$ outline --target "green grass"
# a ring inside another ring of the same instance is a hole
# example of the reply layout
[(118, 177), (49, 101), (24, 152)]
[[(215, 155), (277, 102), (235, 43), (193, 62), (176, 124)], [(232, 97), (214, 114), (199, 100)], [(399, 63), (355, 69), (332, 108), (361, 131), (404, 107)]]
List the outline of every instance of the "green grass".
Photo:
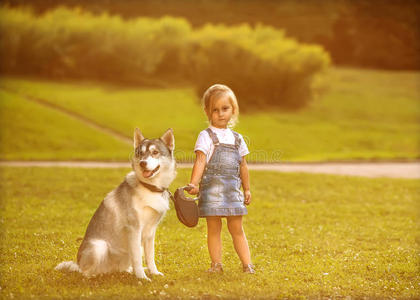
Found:
[[(133, 299), (162, 298), (260, 298), (303, 297), (343, 299), (347, 296), (383, 299), (392, 298), (403, 299), (420, 297), (420, 288), (418, 244), (419, 240), (419, 223), (418, 208), (420, 183), (414, 180), (374, 179), (293, 173), (251, 172), (253, 201), (244, 220), (244, 226), (257, 272), (255, 276), (243, 274), (225, 225), (222, 232), (225, 275), (211, 275), (204, 273), (209, 264), (206, 242), (205, 222), (201, 220), (197, 228), (186, 228), (177, 221), (172, 207), (157, 230), (156, 257), (157, 265), (166, 277), (155, 277), (151, 283), (138, 281), (133, 275), (119, 273), (87, 279), (76, 273), (63, 273), (52, 270), (61, 261), (75, 259), (79, 242), (75, 240), (83, 235), (90, 218), (104, 196), (120, 182), (128, 170), (124, 169), (17, 168), (2, 168), (0, 213), (1, 231), (0, 256), (0, 298), (28, 298), (32, 297), (59, 298), (129, 298)], [(187, 182), (191, 170), (180, 170), (171, 190)]]
[[(351, 69), (332, 69), (324, 76), (324, 84), (328, 84), (328, 90), (307, 108), (298, 112), (272, 111), (244, 114), (240, 115), (240, 122), (235, 129), (246, 137), (251, 151), (249, 161), (294, 161), (372, 159), (414, 159), (419, 157), (420, 107), (420, 96), (417, 86), (420, 76), (420, 72), (397, 72)], [(160, 89), (112, 87), (93, 83), (55, 82), (23, 79), (3, 78), (0, 85), (16, 90), (21, 93), (38, 97), (84, 116), (104, 126), (113, 128), (128, 137), (132, 136), (133, 129), (137, 126), (149, 137), (158, 137), (169, 127), (174, 128), (176, 138), (177, 158), (184, 161), (190, 158), (198, 132), (206, 127), (206, 119), (192, 90), (188, 88), (172, 88)], [(9, 145), (7, 155), (18, 146), (20, 136), (6, 140)], [(115, 153), (112, 149), (97, 149), (109, 153), (109, 157), (125, 160), (127, 155)], [(42, 160), (49, 153), (34, 154), (29, 158)], [(68, 159), (85, 159), (85, 156), (71, 155)], [(2, 132), (8, 132), (9, 128), (2, 128)], [(48, 155), (55, 156), (51, 151)]]
[(1, 130), (0, 139), (0, 148), (1, 158), (9, 160), (30, 159), (63, 160), (68, 159), (115, 160), (125, 157), (127, 161), (128, 159), (130, 148), (127, 144), (87, 126), (76, 120), (52, 109), (26, 100), (20, 96), (0, 90), (0, 126)]

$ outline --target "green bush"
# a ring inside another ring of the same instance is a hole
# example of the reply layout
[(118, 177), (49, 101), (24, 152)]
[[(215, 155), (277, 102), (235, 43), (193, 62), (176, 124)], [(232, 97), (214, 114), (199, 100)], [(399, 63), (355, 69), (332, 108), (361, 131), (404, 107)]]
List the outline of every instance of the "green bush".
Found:
[(193, 33), (192, 44), (193, 50), (192, 77), (200, 93), (211, 83), (216, 82), (224, 83), (231, 87), (240, 99), (243, 108), (247, 109), (256, 107), (279, 106), (293, 108), (304, 106), (312, 97), (312, 81), (315, 75), (326, 67), (329, 61), (328, 55), (318, 46), (301, 45), (292, 39), (285, 38), (283, 32), (266, 26), (257, 26), (253, 29), (247, 25), (231, 27), (208, 25)]
[(69, 7), (75, 7), (79, 6), (86, 10), (99, 14), (105, 11), (129, 19), (142, 16), (157, 17), (168, 15), (184, 17), (196, 28), (209, 23), (222, 23), (226, 25), (233, 25), (240, 24), (245, 22), (254, 25), (261, 23), (286, 30), (287, 34), (305, 43), (314, 43), (321, 44), (331, 55), (334, 64), (349, 66), (402, 70), (420, 70), (420, 48), (419, 29), (420, 1), (415, 0), (395, 1), (374, 0), (276, 1), (248, 0), (244, 1), (232, 0), (215, 1), (209, 0), (194, 1), (188, 0), (166, 1), (146, 0), (139, 1), (125, 0), (114, 1), (94, 0), (64, 0), (56, 1), (34, 0), (1, 0), (14, 7), (30, 6), (39, 14), (62, 5)]
[(246, 110), (257, 107), (281, 107), (296, 108), (304, 106), (313, 96), (312, 84), (314, 77), (328, 65), (330, 56), (319, 46), (298, 44), (295, 40), (285, 37), (283, 32), (270, 27), (258, 25), (254, 29), (247, 25), (235, 26), (208, 25), (194, 30), (187, 21), (181, 18), (165, 17), (159, 19), (143, 18), (124, 20), (119, 17), (106, 14), (97, 16), (79, 9), (58, 8), (36, 17), (31, 11), (4, 7), (0, 11), (0, 29), (1, 69), (2, 73), (23, 74), (64, 78), (85, 78), (135, 84), (148, 84), (182, 82), (190, 83), (196, 87), (199, 95), (210, 85), (216, 82), (228, 84), (240, 98), (241, 108)]

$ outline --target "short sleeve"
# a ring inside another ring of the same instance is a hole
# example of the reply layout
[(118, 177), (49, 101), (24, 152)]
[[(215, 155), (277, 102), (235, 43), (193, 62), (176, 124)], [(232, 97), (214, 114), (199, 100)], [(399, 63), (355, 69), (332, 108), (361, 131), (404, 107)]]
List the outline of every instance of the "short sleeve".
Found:
[(242, 157), (250, 153), (248, 149), (247, 145), (244, 140), (241, 134), (239, 134), (240, 141), (241, 139), (240, 145), (238, 150), (241, 157)]
[(202, 151), (207, 157), (210, 153), (212, 142), (207, 132), (205, 131), (201, 131), (198, 137), (194, 148), (194, 152), (198, 150)]

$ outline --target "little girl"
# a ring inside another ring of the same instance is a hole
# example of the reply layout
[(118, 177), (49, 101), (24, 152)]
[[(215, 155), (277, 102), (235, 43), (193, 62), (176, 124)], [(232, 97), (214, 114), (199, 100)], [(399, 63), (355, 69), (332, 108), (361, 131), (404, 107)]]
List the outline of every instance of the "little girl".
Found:
[[(191, 177), (189, 193), (193, 195), (200, 192), (199, 209), (200, 217), (206, 217), (208, 235), (207, 239), (209, 252), (212, 263), (209, 272), (222, 273), (223, 269), (221, 261), (221, 239), (222, 217), (226, 217), (229, 231), (232, 237), (235, 249), (242, 263), (244, 272), (255, 274), (254, 267), (251, 262), (248, 244), (242, 225), (242, 216), (247, 214), (247, 209), (244, 204), (249, 205), (251, 201), (251, 197), (248, 168), (245, 157), (249, 152), (242, 136), (228, 128), (236, 124), (239, 113), (239, 109), (236, 97), (229, 87), (220, 84), (216, 84), (207, 89), (203, 96), (204, 109), (210, 124), (208, 128), (200, 132), (194, 149), (196, 156)], [(240, 191), (241, 183), (245, 194)]]

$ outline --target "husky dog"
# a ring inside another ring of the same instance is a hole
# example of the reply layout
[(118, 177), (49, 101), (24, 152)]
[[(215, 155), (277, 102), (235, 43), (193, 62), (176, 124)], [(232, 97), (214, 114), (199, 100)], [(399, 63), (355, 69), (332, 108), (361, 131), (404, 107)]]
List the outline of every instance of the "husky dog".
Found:
[(126, 175), (125, 180), (105, 197), (91, 219), (77, 255), (77, 263), (70, 261), (60, 263), (55, 269), (60, 270), (77, 271), (88, 277), (110, 272), (119, 271), (133, 272), (138, 278), (150, 280), (146, 275), (142, 263), (142, 246), (144, 250), (146, 265), (151, 275), (164, 275), (158, 271), (154, 259), (154, 242), (156, 229), (169, 207), (169, 200), (170, 194), (168, 187), (176, 176), (176, 163), (174, 157), (174, 137), (172, 129), (168, 129), (159, 139), (145, 139), (137, 127), (134, 133), (134, 155), (131, 161), (133, 171)]

